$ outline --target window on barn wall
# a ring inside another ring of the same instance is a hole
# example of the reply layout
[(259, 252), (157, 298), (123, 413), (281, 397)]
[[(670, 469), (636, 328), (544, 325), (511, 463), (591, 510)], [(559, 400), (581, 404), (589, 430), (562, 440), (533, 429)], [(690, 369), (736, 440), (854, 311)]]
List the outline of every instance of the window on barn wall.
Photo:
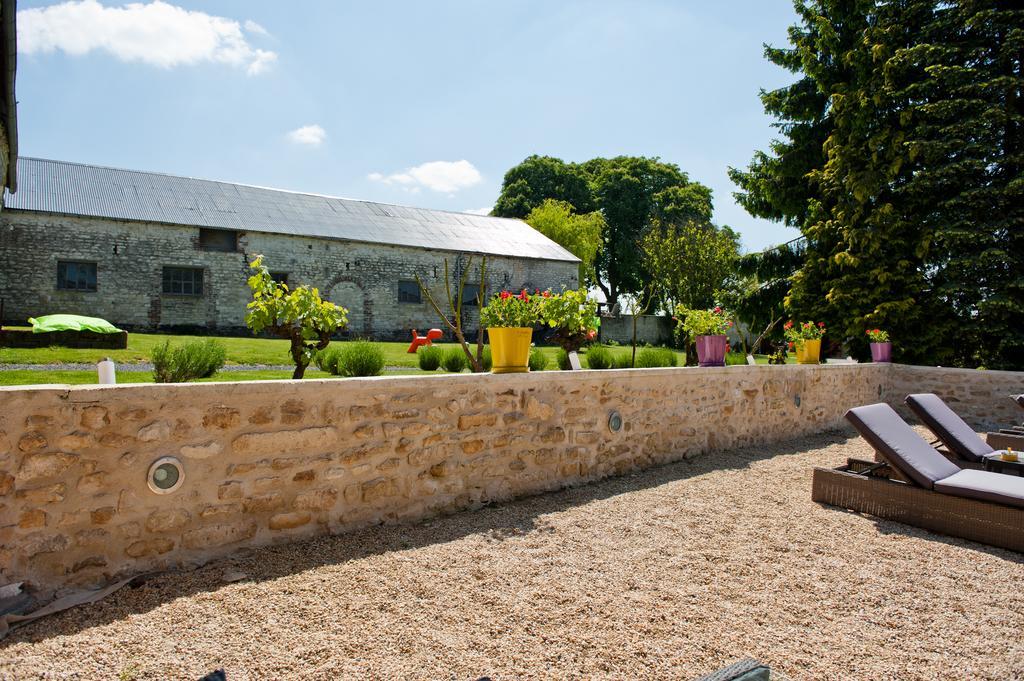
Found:
[(288, 285), (288, 273), (284, 272), (270, 272), (269, 274), (272, 280), (276, 283), (281, 284)]
[(403, 303), (422, 303), (421, 292), (417, 281), (401, 280), (398, 283), (398, 302)]
[(237, 252), (238, 233), (230, 230), (224, 230), (200, 228), (199, 233), (199, 246), (201, 250), (224, 252)]
[(465, 283), (463, 290), (463, 306), (478, 306), (479, 304), (480, 286), (477, 284)]
[(163, 293), (169, 294), (201, 296), (203, 292), (203, 270), (199, 268), (173, 267), (163, 267)]
[(89, 262), (67, 261), (58, 261), (57, 268), (57, 288), (62, 290), (89, 291), (97, 291), (97, 264)]

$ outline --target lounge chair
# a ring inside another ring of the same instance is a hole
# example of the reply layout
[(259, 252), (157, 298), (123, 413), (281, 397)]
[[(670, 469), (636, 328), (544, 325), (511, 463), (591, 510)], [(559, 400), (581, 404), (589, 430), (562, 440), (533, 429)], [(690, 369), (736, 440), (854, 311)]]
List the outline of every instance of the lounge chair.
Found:
[(940, 398), (934, 394), (913, 394), (906, 396), (905, 403), (935, 435), (948, 451), (956, 457), (971, 464), (983, 463), (985, 457), (998, 451), (988, 444)]
[(815, 468), (811, 496), (816, 501), (851, 509), (945, 534), (1017, 551), (1024, 552), (1024, 478), (977, 470), (963, 469), (942, 455), (917, 434), (889, 405), (883, 403), (854, 408), (848, 411), (846, 417), (879, 454), (883, 462), (849, 460), (847, 465), (839, 469)]

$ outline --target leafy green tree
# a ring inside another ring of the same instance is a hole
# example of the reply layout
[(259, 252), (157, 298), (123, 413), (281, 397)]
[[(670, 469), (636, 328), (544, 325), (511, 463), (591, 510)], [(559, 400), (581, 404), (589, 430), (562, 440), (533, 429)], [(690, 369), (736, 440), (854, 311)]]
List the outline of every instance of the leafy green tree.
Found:
[(301, 380), (307, 367), (317, 353), (327, 347), (333, 334), (347, 325), (347, 309), (321, 299), (318, 289), (302, 286), (291, 289), (285, 284), (274, 281), (267, 267), (263, 265), (263, 256), (257, 256), (250, 265), (252, 273), (247, 282), (254, 299), (247, 305), (246, 324), (255, 333), (268, 331), (290, 341), (290, 351), (295, 367), (292, 378)]
[(594, 265), (597, 253), (601, 245), (601, 236), (606, 224), (603, 215), (596, 211), (585, 214), (577, 214), (570, 203), (553, 199), (545, 199), (541, 205), (533, 209), (526, 218), (526, 222), (543, 234), (565, 248), (581, 260), (579, 267), (579, 281), (581, 285), (591, 285), (597, 280)]
[(623, 294), (637, 294), (651, 281), (639, 249), (639, 242), (654, 218), (677, 220), (689, 219), (710, 220), (712, 209), (710, 189), (689, 179), (676, 165), (663, 162), (656, 158), (636, 157), (595, 158), (580, 164), (570, 164), (548, 157), (531, 156), (506, 173), (501, 195), (494, 208), (494, 215), (522, 218), (548, 198), (569, 202), (580, 214), (600, 210), (605, 222), (595, 262), (595, 283), (601, 288), (610, 304), (614, 305)]
[(569, 202), (578, 213), (588, 213), (596, 209), (594, 197), (586, 176), (576, 164), (566, 163), (560, 159), (547, 156), (532, 155), (505, 173), (501, 193), (492, 211), (494, 216), (524, 219), (547, 199)]
[(717, 227), (709, 222), (693, 220), (664, 223), (657, 219), (641, 241), (640, 250), (650, 273), (654, 289), (669, 311), (680, 305), (690, 309), (713, 307), (720, 292), (733, 270), (739, 248), (739, 236), (728, 227)]
[(632, 157), (616, 157), (609, 159), (594, 159), (580, 165), (591, 178), (598, 204), (604, 214), (607, 226), (597, 260), (598, 284), (610, 304), (614, 304), (622, 294), (638, 294), (649, 284), (651, 277), (638, 244), (654, 219), (662, 213), (711, 220), (711, 190), (690, 180), (676, 165), (662, 162), (656, 158)]

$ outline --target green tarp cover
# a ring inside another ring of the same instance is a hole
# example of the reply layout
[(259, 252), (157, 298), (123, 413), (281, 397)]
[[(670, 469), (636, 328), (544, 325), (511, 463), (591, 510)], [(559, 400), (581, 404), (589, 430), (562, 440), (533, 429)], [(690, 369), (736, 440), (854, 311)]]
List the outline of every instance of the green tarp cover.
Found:
[(120, 333), (120, 330), (104, 319), (66, 314), (55, 314), (27, 320), (32, 326), (33, 333), (43, 333), (59, 331), (90, 331), (98, 333)]

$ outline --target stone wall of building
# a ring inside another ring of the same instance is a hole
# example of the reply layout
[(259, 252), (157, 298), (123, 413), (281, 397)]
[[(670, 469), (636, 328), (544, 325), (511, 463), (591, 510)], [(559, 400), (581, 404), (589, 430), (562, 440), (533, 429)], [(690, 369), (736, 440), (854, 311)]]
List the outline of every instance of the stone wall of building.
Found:
[[(249, 299), (247, 262), (260, 253), (271, 272), (287, 273), (289, 284), (309, 284), (319, 288), (323, 296), (349, 309), (349, 334), (380, 339), (408, 339), (412, 328), (422, 330), (443, 325), (427, 303), (398, 303), (398, 282), (420, 276), (443, 298), (445, 257), (453, 270), (460, 271), (470, 262), (467, 254), (432, 252), (421, 249), (252, 232), (239, 235), (238, 252), (219, 252), (200, 249), (198, 228), (32, 213), (8, 210), (0, 214), (0, 295), (5, 301), (7, 324), (23, 324), (28, 317), (60, 312), (103, 317), (129, 330), (168, 329), (244, 332), (245, 307)], [(575, 263), (488, 256), (487, 290), (577, 287), (578, 269)], [(61, 260), (97, 262), (97, 292), (57, 290), (57, 262)], [(163, 266), (202, 267), (205, 287), (201, 296), (162, 294)], [(466, 307), (466, 327), (475, 329), (477, 308)], [(480, 256), (474, 256), (468, 282), (477, 282)]]

